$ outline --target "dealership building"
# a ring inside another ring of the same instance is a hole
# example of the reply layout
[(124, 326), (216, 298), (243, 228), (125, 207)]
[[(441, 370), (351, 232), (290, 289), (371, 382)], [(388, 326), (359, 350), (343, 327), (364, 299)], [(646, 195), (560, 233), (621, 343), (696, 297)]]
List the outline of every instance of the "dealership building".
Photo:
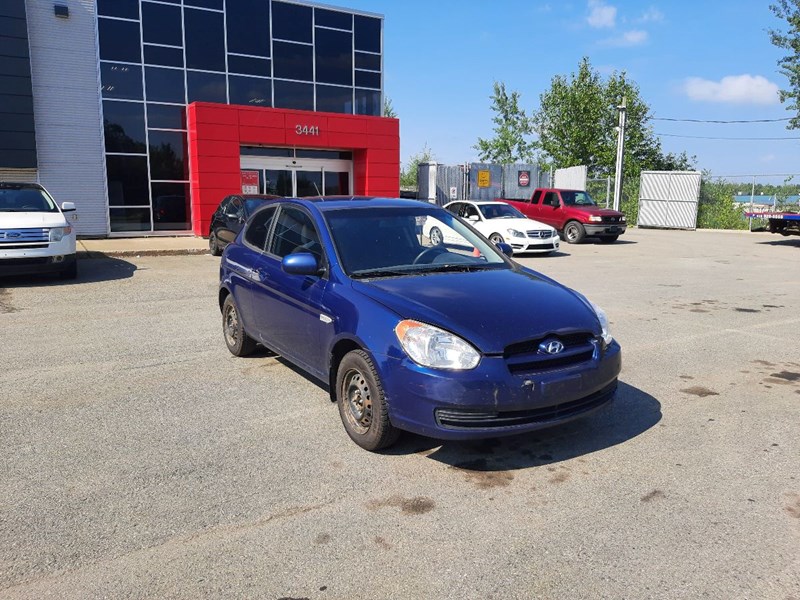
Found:
[(210, 218), (223, 196), (236, 193), (260, 193), (287, 196), (314, 196), (324, 194), (399, 195), (399, 121), (383, 117), (383, 16), (314, 3), (280, 0), (1, 0), (0, 5), (0, 181), (40, 181), (58, 201), (77, 204), (77, 234), (84, 236), (125, 236), (188, 233), (207, 236)]

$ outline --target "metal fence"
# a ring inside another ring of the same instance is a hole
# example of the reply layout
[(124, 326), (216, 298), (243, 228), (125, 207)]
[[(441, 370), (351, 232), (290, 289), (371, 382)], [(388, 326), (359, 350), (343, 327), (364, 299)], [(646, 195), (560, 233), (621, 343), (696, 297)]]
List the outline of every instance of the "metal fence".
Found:
[(500, 197), (515, 199), (529, 199), (536, 187), (550, 187), (551, 175), (536, 164), (520, 164), (502, 165), (483, 163), (467, 163), (460, 165), (446, 165), (435, 163), (421, 163), (418, 167), (418, 197), (440, 205), (456, 200), (470, 199), (475, 200), (493, 200)]

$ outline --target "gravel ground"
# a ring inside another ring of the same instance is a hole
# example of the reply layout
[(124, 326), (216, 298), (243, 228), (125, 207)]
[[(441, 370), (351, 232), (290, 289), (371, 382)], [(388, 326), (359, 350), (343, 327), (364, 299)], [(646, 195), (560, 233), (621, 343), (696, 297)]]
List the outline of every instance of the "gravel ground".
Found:
[(631, 230), (616, 244), (563, 245), (561, 255), (518, 259), (581, 291), (606, 309), (623, 350), (624, 365), (617, 402), (587, 419), (534, 435), (477, 443), (442, 443), (410, 435), (384, 456), (361, 451), (345, 434), (327, 391), (281, 360), (263, 352), (245, 360), (229, 356), (222, 339), (216, 297), (218, 259), (205, 255), (83, 260), (77, 283), (19, 277), (0, 282), (0, 598), (11, 598), (519, 598), (800, 599), (800, 240), (762, 234)]

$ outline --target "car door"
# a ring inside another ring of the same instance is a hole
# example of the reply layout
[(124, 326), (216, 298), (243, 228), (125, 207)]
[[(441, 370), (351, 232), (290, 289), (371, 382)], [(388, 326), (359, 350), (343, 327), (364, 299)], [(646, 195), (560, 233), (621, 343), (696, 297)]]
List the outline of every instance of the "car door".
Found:
[(225, 244), (231, 243), (242, 228), (244, 221), (244, 207), (242, 198), (237, 196), (231, 196), (229, 201), (221, 217), (223, 223), (218, 230), (217, 235), (218, 239)]
[(560, 200), (558, 193), (554, 191), (548, 191), (543, 194), (540, 202), (534, 208), (534, 214), (528, 215), (532, 218), (556, 228), (560, 229), (562, 225), (562, 212)]
[(281, 267), (283, 257), (296, 252), (309, 252), (315, 255), (321, 264), (327, 264), (316, 225), (310, 214), (298, 206), (283, 205), (280, 209), (265, 253), (261, 255), (256, 270), (253, 308), (261, 343), (318, 376), (325, 377), (325, 354), (321, 346), (322, 330), (330, 321), (323, 302), (328, 281), (325, 276), (308, 276), (287, 274)]

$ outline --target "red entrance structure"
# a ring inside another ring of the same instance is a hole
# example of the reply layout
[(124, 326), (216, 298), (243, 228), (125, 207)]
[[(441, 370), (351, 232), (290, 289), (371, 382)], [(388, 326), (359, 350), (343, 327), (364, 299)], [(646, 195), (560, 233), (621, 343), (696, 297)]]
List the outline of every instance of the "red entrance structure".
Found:
[(208, 235), (210, 219), (223, 197), (241, 192), (240, 150), (242, 146), (259, 146), (342, 150), (353, 152), (353, 186), (355, 194), (394, 197), (399, 196), (399, 120), (392, 118), (376, 117), (195, 102), (187, 106), (187, 118), (192, 226), (195, 235)]

